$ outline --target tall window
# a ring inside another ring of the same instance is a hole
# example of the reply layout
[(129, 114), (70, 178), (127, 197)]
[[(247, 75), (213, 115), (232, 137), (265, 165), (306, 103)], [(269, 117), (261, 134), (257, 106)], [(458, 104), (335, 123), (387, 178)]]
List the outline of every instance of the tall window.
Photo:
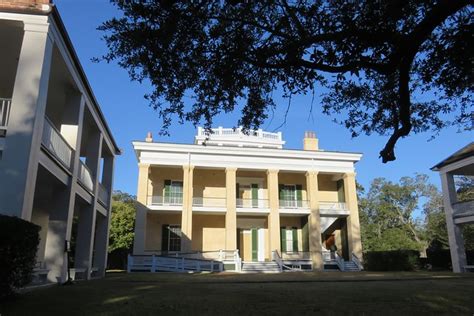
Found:
[(298, 205), (296, 204), (297, 200), (296, 185), (281, 185), (280, 196), (281, 203), (284, 204), (281, 206), (288, 207), (295, 207)]
[(176, 205), (182, 205), (183, 199), (183, 181), (165, 180), (164, 197), (164, 202), (165, 204)]
[(180, 251), (181, 249), (181, 226), (179, 225), (163, 225), (162, 229), (162, 250), (165, 251)]

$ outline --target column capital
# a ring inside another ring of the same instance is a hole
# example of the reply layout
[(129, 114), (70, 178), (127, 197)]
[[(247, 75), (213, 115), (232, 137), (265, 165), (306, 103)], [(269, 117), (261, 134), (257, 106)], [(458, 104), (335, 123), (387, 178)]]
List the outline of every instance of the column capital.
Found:
[(238, 169), (235, 167), (226, 167), (225, 170), (226, 174), (228, 172), (236, 172)]
[(193, 171), (195, 167), (194, 165), (183, 165), (183, 170), (186, 170)]
[(138, 163), (138, 167), (141, 168), (150, 168), (151, 166), (150, 164), (146, 163)]
[(277, 174), (279, 173), (279, 169), (267, 169), (266, 173), (268, 174), (266, 175), (273, 174)]
[(319, 171), (314, 170), (310, 170), (305, 172), (306, 176), (315, 175), (317, 176), (319, 173)]
[(354, 178), (356, 177), (356, 173), (354, 172), (346, 172), (348, 173), (344, 173), (342, 177), (344, 179), (351, 177), (355, 177)]

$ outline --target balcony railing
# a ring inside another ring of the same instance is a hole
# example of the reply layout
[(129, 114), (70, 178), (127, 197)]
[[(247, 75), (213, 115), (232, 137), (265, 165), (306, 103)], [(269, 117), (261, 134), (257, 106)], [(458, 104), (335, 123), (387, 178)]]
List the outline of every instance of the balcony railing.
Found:
[(71, 166), (71, 159), (73, 151), (72, 147), (70, 146), (60, 133), (49, 120), (48, 118), (45, 118), (44, 126), (43, 130), (42, 141), (43, 146), (53, 155), (69, 170)]
[(108, 206), (109, 202), (109, 193), (107, 189), (103, 184), (99, 183), (98, 190), (98, 201), (102, 203), (104, 206)]
[(0, 98), (0, 137), (7, 129), (8, 123), (11, 105), (11, 99)]
[(268, 200), (266, 199), (242, 199), (238, 198), (236, 201), (236, 204), (237, 208), (268, 208), (269, 206)]
[(216, 197), (194, 197), (193, 200), (193, 206), (198, 207), (219, 208), (225, 208), (226, 206), (226, 198)]
[(307, 209), (309, 208), (309, 204), (307, 200), (279, 200), (279, 207), (283, 209)]
[(320, 201), (319, 206), (320, 211), (348, 211), (348, 209), (346, 203), (342, 202), (321, 202)]
[(182, 195), (178, 196), (164, 196), (166, 197), (160, 196), (151, 196), (151, 205), (160, 206), (182, 206), (183, 204), (183, 197)]
[(83, 161), (80, 160), (78, 172), (78, 177), (81, 183), (91, 192), (92, 192), (94, 188), (93, 185), (94, 181), (93, 183), (92, 173), (90, 170)]
[[(241, 128), (225, 128), (219, 127), (221, 128), (215, 128), (211, 129), (212, 133), (211, 136), (230, 136), (232, 135), (246, 137), (253, 137), (269, 139), (281, 141), (282, 139), (282, 133), (280, 132), (275, 133), (263, 131), (262, 129), (252, 131), (251, 130), (249, 134), (245, 134)], [(198, 136), (207, 136), (205, 129), (199, 128), (198, 131)]]

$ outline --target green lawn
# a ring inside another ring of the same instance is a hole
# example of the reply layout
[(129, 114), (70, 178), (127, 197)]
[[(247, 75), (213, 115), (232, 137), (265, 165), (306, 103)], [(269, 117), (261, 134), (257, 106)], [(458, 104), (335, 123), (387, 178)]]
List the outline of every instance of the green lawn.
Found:
[(474, 275), (457, 275), (449, 273), (328, 273), (293, 273), (257, 275), (253, 274), (240, 275), (236, 274), (191, 274), (109, 273), (105, 279), (77, 283), (71, 286), (54, 286), (25, 293), (14, 301), (4, 304), (0, 308), (0, 315), (86, 315), (99, 314), (104, 315), (209, 314), (272, 314), (290, 315), (295, 314), (368, 314), (387, 315), (425, 314), (474, 315)]

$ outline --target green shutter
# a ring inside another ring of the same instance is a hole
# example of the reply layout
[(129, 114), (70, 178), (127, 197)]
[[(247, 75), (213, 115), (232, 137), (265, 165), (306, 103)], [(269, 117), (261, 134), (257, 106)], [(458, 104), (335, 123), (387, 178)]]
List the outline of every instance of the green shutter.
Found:
[(258, 207), (258, 184), (251, 184), (252, 202), (252, 207)]
[(286, 229), (285, 227), (281, 227), (281, 232), (280, 230), (281, 238), (281, 249), (282, 253), (286, 252)]
[(302, 251), (304, 252), (308, 252), (309, 250), (309, 237), (308, 222), (308, 218), (306, 217), (302, 217)]
[(164, 201), (165, 203), (169, 203), (171, 194), (171, 180), (165, 180), (164, 183)]
[(258, 259), (258, 233), (257, 229), (253, 228), (252, 230), (251, 228), (252, 242), (252, 259), (253, 261), (257, 261)]
[(302, 207), (302, 185), (298, 184), (296, 186), (296, 191), (297, 205), (298, 207)]
[(293, 240), (293, 250), (294, 252), (298, 252), (298, 231), (296, 227), (294, 227), (292, 228)]
[(283, 194), (284, 188), (284, 184), (279, 184), (279, 200), (283, 200)]
[(165, 224), (166, 225), (162, 225), (162, 235), (161, 250), (164, 251), (168, 251), (168, 232), (169, 226)]
[(236, 183), (236, 198), (238, 199), (240, 198), (240, 194), (239, 190), (240, 192), (240, 187), (239, 183)]

